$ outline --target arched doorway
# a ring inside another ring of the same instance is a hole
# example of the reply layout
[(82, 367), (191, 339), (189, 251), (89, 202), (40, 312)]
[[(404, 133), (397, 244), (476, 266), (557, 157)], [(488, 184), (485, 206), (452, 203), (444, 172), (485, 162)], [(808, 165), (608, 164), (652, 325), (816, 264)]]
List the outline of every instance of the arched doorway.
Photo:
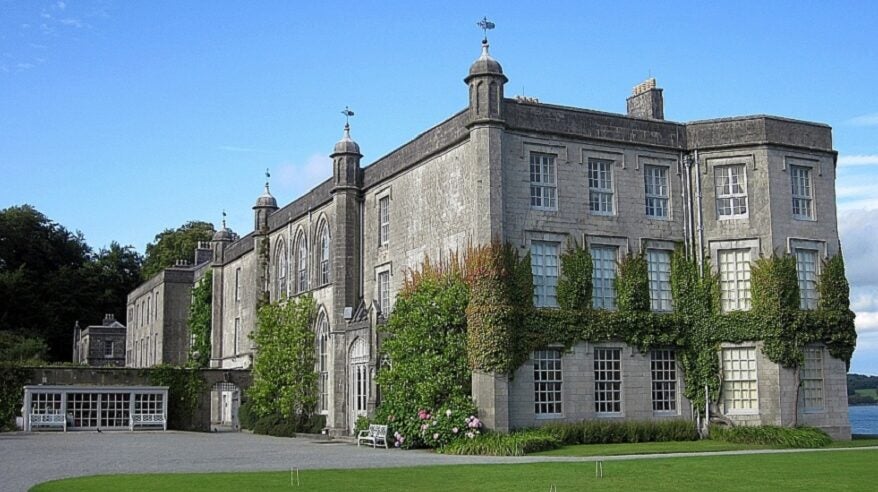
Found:
[(367, 404), (369, 396), (370, 379), (369, 368), (369, 359), (370, 353), (368, 343), (361, 338), (356, 338), (352, 344), (349, 354), (349, 429), (353, 430), (358, 417), (367, 415)]
[(211, 394), (211, 427), (216, 431), (236, 431), (240, 430), (238, 418), (238, 410), (240, 406), (241, 392), (236, 384), (228, 382), (219, 382), (212, 387)]

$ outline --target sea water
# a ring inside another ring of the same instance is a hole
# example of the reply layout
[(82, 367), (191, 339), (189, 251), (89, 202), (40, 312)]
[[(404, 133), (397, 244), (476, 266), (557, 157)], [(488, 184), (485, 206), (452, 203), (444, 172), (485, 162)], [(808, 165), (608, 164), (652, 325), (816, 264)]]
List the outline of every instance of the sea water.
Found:
[(852, 434), (865, 434), (878, 435), (878, 405), (855, 405), (849, 406), (849, 416)]

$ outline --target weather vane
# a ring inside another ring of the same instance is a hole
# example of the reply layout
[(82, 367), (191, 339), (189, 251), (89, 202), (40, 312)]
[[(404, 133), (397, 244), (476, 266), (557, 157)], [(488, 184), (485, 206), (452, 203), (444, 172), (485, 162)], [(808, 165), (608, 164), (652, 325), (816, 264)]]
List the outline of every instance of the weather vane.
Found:
[(484, 31), (484, 35), (483, 44), (487, 44), (488, 40), (487, 39), (487, 31), (495, 28), (495, 24), (488, 20), (485, 15), (482, 20), (476, 24)]
[(349, 126), (349, 118), (355, 114), (354, 112), (350, 110), (348, 106), (346, 106), (344, 110), (340, 112), (345, 116), (346, 125), (345, 123), (345, 127)]
[(223, 209), (222, 214), (223, 219), (222, 220), (223, 229), (226, 229), (226, 217), (227, 215), (225, 209)]

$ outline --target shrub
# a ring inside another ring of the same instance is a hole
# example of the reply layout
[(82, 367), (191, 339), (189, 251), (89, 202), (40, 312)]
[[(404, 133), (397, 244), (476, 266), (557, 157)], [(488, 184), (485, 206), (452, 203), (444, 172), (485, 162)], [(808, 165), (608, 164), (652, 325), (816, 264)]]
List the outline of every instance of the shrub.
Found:
[(243, 428), (252, 430), (256, 424), (257, 416), (254, 410), (252, 403), (247, 401), (240, 405), (238, 412), (239, 425)]
[(809, 448), (824, 447), (832, 442), (831, 438), (822, 430), (811, 427), (799, 427), (791, 428), (772, 426), (739, 426), (735, 427), (717, 426), (711, 426), (710, 433), (711, 439), (728, 442), (747, 444), (758, 444), (789, 448)]
[(257, 434), (269, 435), (279, 437), (295, 437), (297, 433), (320, 434), (325, 426), (325, 415), (313, 415), (304, 420), (296, 418), (291, 419), (285, 417), (280, 414), (273, 414), (258, 418), (255, 423), (252, 430)]
[(691, 421), (680, 419), (658, 421), (611, 421), (599, 420), (583, 421), (575, 423), (551, 423), (540, 427), (541, 431), (553, 436), (561, 442), (568, 445), (583, 444), (599, 444), (622, 443), (680, 441), (696, 440), (698, 436), (695, 425)]
[(486, 433), (472, 439), (457, 440), (441, 448), (440, 452), (447, 454), (460, 455), (516, 456), (522, 456), (526, 454), (559, 448), (563, 444), (559, 439), (538, 429), (530, 429), (509, 434), (497, 433)]

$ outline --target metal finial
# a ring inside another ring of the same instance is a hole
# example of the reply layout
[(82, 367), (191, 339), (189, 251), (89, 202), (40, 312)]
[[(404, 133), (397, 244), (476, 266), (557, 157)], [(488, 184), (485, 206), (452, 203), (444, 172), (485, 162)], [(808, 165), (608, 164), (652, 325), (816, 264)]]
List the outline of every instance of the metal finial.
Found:
[(345, 117), (345, 127), (349, 127), (349, 118), (355, 114), (354, 112), (350, 110), (348, 106), (346, 106), (344, 110), (341, 113), (346, 116)]
[(488, 43), (487, 35), (487, 31), (495, 28), (495, 23), (488, 20), (485, 15), (482, 20), (476, 24), (483, 30), (484, 34), (483, 45)]
[(223, 220), (222, 218), (222, 223), (223, 229), (226, 229), (226, 217), (227, 215), (225, 209), (223, 209), (222, 214)]

